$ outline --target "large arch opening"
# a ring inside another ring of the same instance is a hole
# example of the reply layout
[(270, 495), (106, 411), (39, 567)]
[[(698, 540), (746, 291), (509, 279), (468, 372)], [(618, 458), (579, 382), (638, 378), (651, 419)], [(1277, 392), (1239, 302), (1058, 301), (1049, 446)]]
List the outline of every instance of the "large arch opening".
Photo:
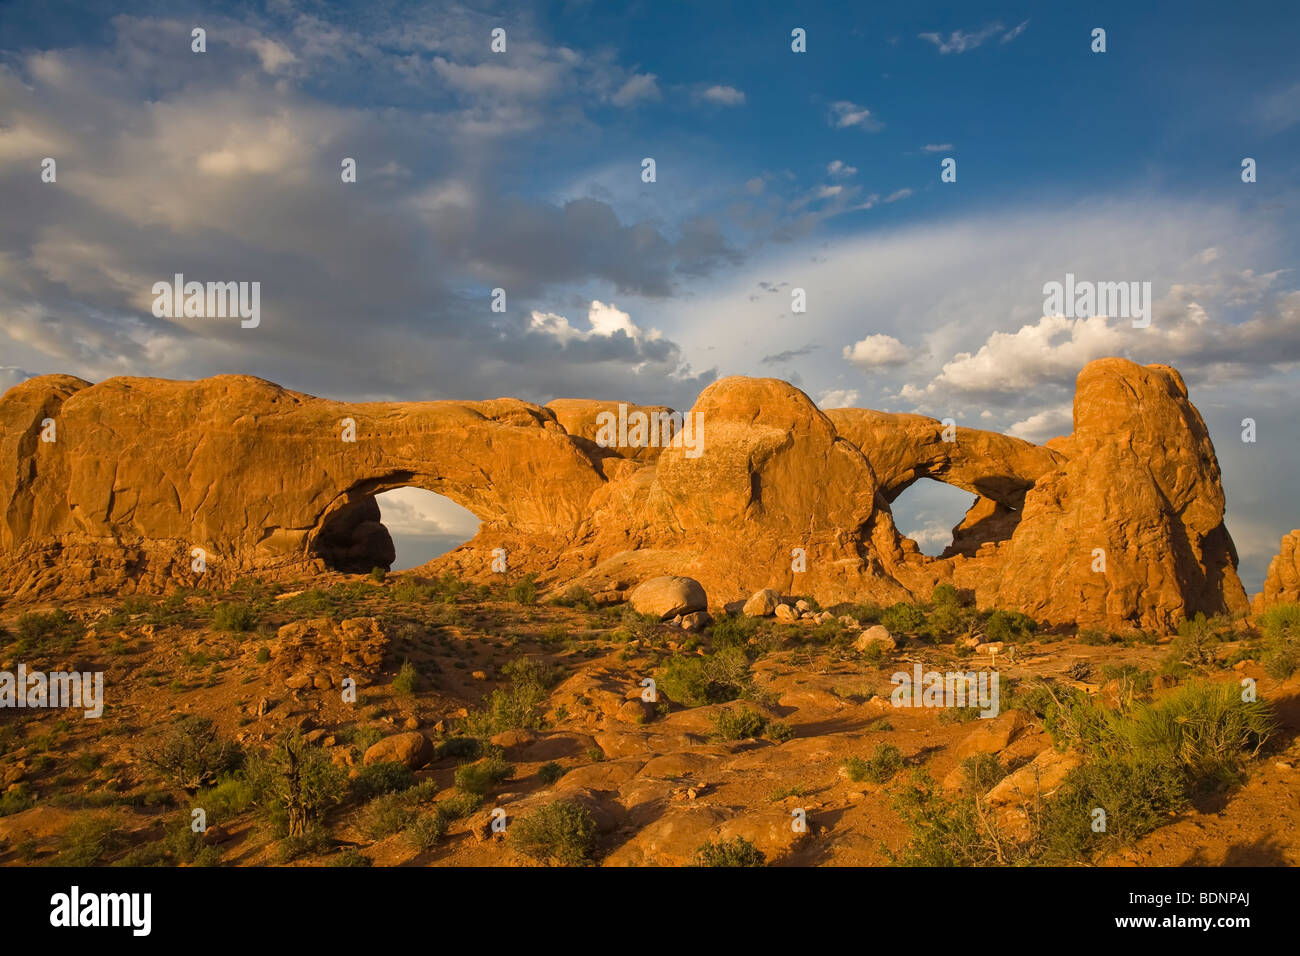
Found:
[(356, 495), (327, 514), (313, 542), (313, 552), (333, 570), (348, 573), (366, 573), (377, 567), (397, 571), (418, 567), (450, 551), (474, 537), (478, 532), (479, 520), (472, 512), (446, 497), (416, 486), (402, 486), (377, 492)]
[(923, 554), (936, 557), (944, 556), (954, 543), (954, 531), (964, 520), (968, 512), (979, 499), (972, 493), (934, 479), (921, 478), (914, 481), (899, 492), (890, 506), (896, 526), (901, 534), (915, 542)]

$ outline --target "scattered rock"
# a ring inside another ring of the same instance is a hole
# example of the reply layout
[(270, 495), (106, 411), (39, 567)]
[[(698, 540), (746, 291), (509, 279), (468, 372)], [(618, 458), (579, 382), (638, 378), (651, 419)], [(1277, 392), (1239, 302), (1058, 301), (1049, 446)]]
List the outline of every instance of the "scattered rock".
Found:
[(743, 606), (742, 613), (749, 617), (771, 617), (775, 612), (777, 605), (781, 603), (780, 593), (770, 588), (765, 588), (753, 593)]
[(367, 749), (363, 757), (363, 764), (367, 766), (383, 762), (394, 762), (401, 763), (413, 770), (421, 768), (432, 759), (434, 752), (432, 743), (421, 732), (405, 732), (392, 735), (379, 741)]
[(707, 596), (699, 582), (691, 578), (666, 575), (647, 580), (634, 589), (629, 597), (629, 601), (638, 613), (654, 616), (663, 621), (678, 615), (707, 610)]
[(863, 631), (853, 644), (854, 649), (861, 652), (874, 645), (884, 650), (893, 650), (897, 648), (898, 642), (884, 626), (878, 624), (870, 627)]

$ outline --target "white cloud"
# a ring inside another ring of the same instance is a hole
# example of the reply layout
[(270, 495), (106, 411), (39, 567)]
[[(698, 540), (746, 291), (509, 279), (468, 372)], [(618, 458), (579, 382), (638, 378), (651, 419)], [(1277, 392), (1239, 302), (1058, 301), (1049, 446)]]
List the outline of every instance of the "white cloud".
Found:
[(588, 312), (589, 331), (584, 332), (576, 329), (565, 316), (552, 313), (531, 312), (531, 329), (549, 334), (564, 343), (572, 339), (586, 339), (594, 336), (610, 337), (619, 332), (623, 332), (634, 341), (657, 341), (662, 335), (656, 330), (644, 330), (632, 322), (629, 314), (613, 305), (593, 300)]
[(379, 497), (382, 524), (395, 536), (462, 536), (467, 540), (477, 532), (479, 521), (470, 511), (442, 496), (417, 488), (407, 487), (386, 492)]
[(1068, 434), (1073, 430), (1073, 409), (1071, 403), (1065, 403), (1036, 413), (1023, 420), (1014, 423), (1006, 429), (1006, 434), (1040, 444), (1053, 437)]
[(856, 406), (859, 399), (859, 392), (855, 389), (834, 389), (823, 392), (817, 399), (816, 404), (823, 409), (851, 407)]
[(847, 164), (838, 159), (831, 162), (827, 165), (827, 170), (828, 174), (834, 177), (846, 177), (855, 175), (859, 170), (855, 167)]
[(250, 44), (256, 53), (261, 63), (262, 67), (267, 73), (274, 74), (280, 73), (282, 69), (297, 62), (297, 57), (293, 52), (283, 45), (269, 38), (263, 37), (256, 37)]
[(717, 105), (726, 106), (735, 106), (744, 105), (746, 98), (744, 92), (727, 85), (713, 85), (703, 90), (700, 94), (701, 98)]
[(1026, 19), (1015, 27), (1008, 31), (1001, 37), (1000, 42), (1005, 44), (1011, 42), (1023, 33), (1029, 24), (1030, 20)]
[(914, 192), (909, 188), (901, 188), (888, 195), (883, 201), (886, 203), (892, 203), (910, 197)]
[(657, 78), (655, 74), (634, 74), (621, 86), (611, 99), (616, 106), (627, 106), (642, 100), (658, 100), (661, 96), (657, 83)]
[(950, 151), (954, 148), (952, 143), (946, 143), (942, 144), (927, 144), (922, 147), (922, 151), (932, 153)]
[[(986, 41), (1003, 30), (1001, 23), (995, 23), (976, 31), (968, 31), (956, 30), (951, 32), (945, 40), (938, 32), (929, 32), (918, 34), (920, 38), (933, 43), (941, 54), (963, 53), (981, 46)], [(1028, 21), (1027, 21), (1015, 30), (1021, 31)]]
[(865, 369), (870, 369), (902, 364), (908, 361), (911, 356), (910, 350), (894, 337), (884, 334), (871, 334), (850, 346), (845, 346), (842, 353), (844, 358), (853, 364)]
[(876, 132), (883, 128), (883, 123), (877, 120), (869, 109), (855, 104), (849, 101), (837, 101), (831, 105), (831, 122), (834, 127), (839, 128), (859, 127), (870, 132)]
[(35, 375), (20, 368), (9, 366), (0, 366), (0, 394), (2, 394), (11, 387), (33, 377)]

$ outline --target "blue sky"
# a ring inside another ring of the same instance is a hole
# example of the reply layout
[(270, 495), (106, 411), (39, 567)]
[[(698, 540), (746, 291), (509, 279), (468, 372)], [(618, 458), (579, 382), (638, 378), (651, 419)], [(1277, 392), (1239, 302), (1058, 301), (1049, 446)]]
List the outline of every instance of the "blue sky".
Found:
[[(788, 378), (820, 402), (919, 412), (1041, 441), (1068, 431), (1073, 378), (1085, 361), (1111, 353), (1179, 367), (1216, 440), (1247, 589), (1255, 590), (1282, 533), (1300, 524), (1294, 491), (1300, 431), (1291, 414), (1300, 350), (1296, 201), (1300, 159), (1300, 10), (1293, 3), (1073, 4), (628, 3), (472, 4), (95, 4), (11, 2), (0, 8), (0, 388), (34, 374), (201, 376), (237, 371), (342, 399), (596, 396), (686, 406), (715, 378), (733, 373)], [(255, 331), (212, 320), (156, 319), (149, 310), (151, 284), (178, 271), (196, 279), (261, 281), (264, 321)], [(1152, 328), (1045, 316), (1041, 286), (1070, 272), (1093, 281), (1152, 281), (1156, 305)], [(942, 547), (969, 497), (925, 482), (898, 501), (898, 521), (932, 552)], [(469, 534), (466, 516), (407, 497), (389, 509), (394, 529), (412, 540)], [(357, 159), (358, 182), (340, 182), (341, 157)], [(1259, 421), (1258, 442), (1241, 443), (1241, 418)], [(40, 161), (57, 158), (58, 181), (41, 183)], [(207, 30), (207, 53), (190, 51), (193, 27)], [(1257, 160), (1258, 182), (1241, 182), (1242, 158)], [(792, 288), (807, 291), (808, 312), (791, 313)], [(806, 30), (807, 53), (790, 52), (792, 28)], [(940, 182), (942, 159), (956, 159), (957, 182)], [(487, 307), (495, 287), (507, 290), (506, 313)], [(655, 158), (657, 182), (641, 182), (641, 159)], [(1106, 29), (1106, 53), (1090, 51), (1094, 27)], [(495, 27), (506, 29), (506, 53), (488, 48)]]

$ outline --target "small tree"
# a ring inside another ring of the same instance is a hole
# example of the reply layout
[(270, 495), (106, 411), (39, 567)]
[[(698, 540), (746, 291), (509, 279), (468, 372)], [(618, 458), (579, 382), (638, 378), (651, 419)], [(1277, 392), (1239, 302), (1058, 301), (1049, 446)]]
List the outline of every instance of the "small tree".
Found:
[(219, 736), (213, 720), (200, 716), (188, 716), (183, 718), (167, 732), (157, 744), (145, 748), (141, 754), (142, 761), (159, 772), (177, 786), (191, 794), (195, 793), (202, 787), (214, 784), (222, 774), (234, 769), (240, 764), (242, 753), (238, 745)]

